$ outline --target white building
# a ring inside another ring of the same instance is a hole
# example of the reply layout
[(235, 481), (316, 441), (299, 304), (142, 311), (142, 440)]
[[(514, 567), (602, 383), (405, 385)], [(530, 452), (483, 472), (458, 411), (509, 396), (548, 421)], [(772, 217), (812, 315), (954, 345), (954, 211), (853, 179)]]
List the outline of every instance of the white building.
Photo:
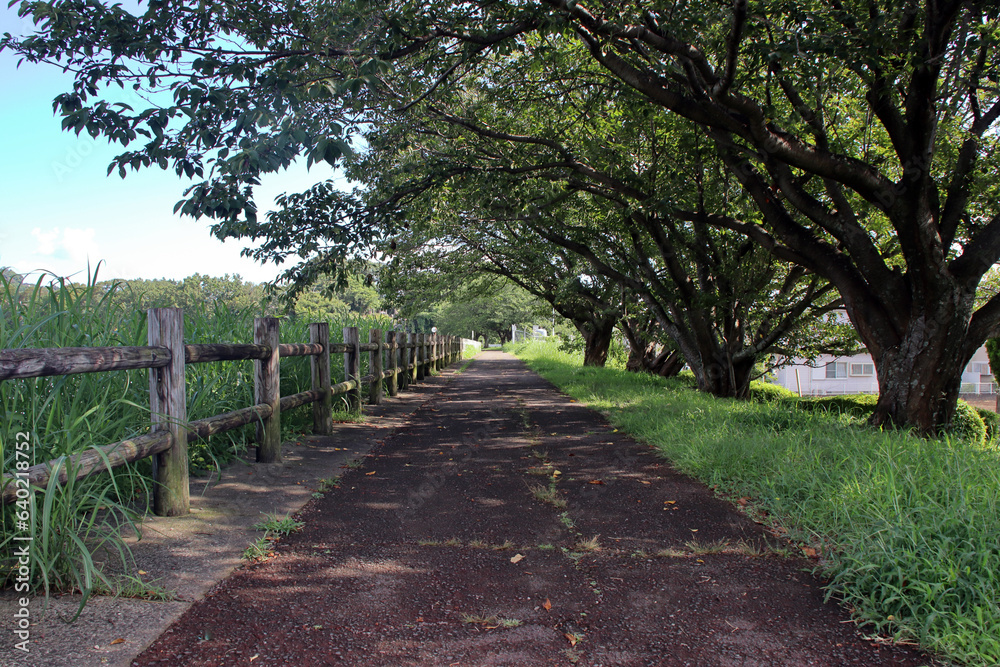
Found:
[[(872, 358), (865, 351), (851, 356), (835, 357), (831, 355), (821, 355), (812, 363), (805, 359), (795, 359), (792, 364), (784, 366), (776, 371), (774, 382), (803, 396), (869, 393), (878, 393), (878, 383)], [(975, 353), (963, 372), (961, 394), (997, 394), (997, 385), (991, 372), (985, 345)], [(841, 323), (849, 323), (846, 311), (838, 310), (832, 314)]]
[[(852, 356), (836, 357), (821, 354), (812, 365), (804, 359), (796, 359), (793, 364), (782, 367), (775, 372), (775, 382), (803, 396), (866, 393), (878, 393), (878, 384), (871, 356), (866, 353), (860, 353)], [(961, 394), (995, 394), (998, 388), (990, 369), (985, 345), (977, 351), (963, 372)]]

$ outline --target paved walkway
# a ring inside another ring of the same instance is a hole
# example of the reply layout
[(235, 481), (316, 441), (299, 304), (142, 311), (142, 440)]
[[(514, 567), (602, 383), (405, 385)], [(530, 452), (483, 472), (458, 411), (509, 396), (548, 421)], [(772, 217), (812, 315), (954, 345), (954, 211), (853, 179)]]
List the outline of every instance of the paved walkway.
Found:
[(362, 467), (345, 471), (341, 487), (308, 504), (300, 516), (306, 527), (280, 542), (273, 560), (239, 570), (194, 605), (133, 664), (138, 665), (388, 665), (922, 665), (928, 661), (910, 650), (864, 640), (839, 607), (824, 603), (819, 583), (803, 571), (808, 563), (778, 556), (773, 538), (699, 484), (672, 471), (653, 451), (615, 432), (595, 413), (567, 399), (509, 355), (487, 351), (367, 456)]

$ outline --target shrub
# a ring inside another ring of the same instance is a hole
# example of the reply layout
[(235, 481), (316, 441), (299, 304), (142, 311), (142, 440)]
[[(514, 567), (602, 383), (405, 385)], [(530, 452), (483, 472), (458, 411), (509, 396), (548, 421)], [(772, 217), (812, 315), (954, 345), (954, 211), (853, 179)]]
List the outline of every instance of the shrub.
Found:
[(987, 440), (987, 428), (982, 418), (976, 409), (963, 400), (959, 400), (952, 422), (947, 431), (949, 435), (969, 442), (978, 447), (984, 446)]
[(675, 377), (675, 379), (681, 381), (684, 385), (693, 389), (697, 389), (698, 386), (696, 378), (693, 372), (689, 370), (682, 370)]
[(976, 408), (977, 412), (982, 419), (986, 430), (986, 438), (987, 442), (991, 442), (1000, 435), (1000, 415), (993, 411), (985, 409)]
[(782, 386), (759, 380), (750, 382), (750, 387), (749, 398), (754, 401), (763, 402), (769, 402), (782, 400), (793, 399), (797, 397), (796, 393)]
[[(808, 410), (818, 410), (849, 415), (865, 419), (873, 413), (878, 397), (873, 394), (858, 394), (799, 399), (797, 403), (800, 408)], [(947, 434), (954, 438), (961, 439), (979, 447), (983, 446), (991, 436), (984, 418), (981, 413), (987, 411), (979, 411), (963, 400), (959, 400), (952, 423), (946, 430)], [(1000, 426), (1000, 418), (994, 413), (989, 413), (994, 428)]]
[(853, 395), (844, 395), (802, 398), (797, 401), (798, 408), (809, 410), (816, 410), (840, 414), (847, 414), (861, 418), (866, 418), (872, 413), (877, 402), (877, 396), (873, 394), (855, 394)]

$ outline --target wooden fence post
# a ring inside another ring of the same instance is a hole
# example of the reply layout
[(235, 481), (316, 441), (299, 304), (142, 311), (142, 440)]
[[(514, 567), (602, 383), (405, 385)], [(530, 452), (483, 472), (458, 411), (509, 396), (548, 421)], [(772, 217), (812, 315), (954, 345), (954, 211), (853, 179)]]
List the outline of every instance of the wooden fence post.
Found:
[(388, 352), (388, 359), (390, 375), (388, 379), (388, 396), (393, 397), (398, 395), (399, 382), (398, 377), (398, 356), (397, 333), (394, 329), (386, 333), (386, 348)]
[(152, 432), (168, 430), (173, 438), (171, 449), (152, 457), (154, 482), (153, 499), (153, 512), (160, 516), (179, 516), (188, 514), (190, 506), (188, 464), (188, 451), (185, 376), (185, 351), (183, 339), (183, 309), (179, 308), (148, 309), (148, 345), (168, 347), (171, 353), (171, 361), (168, 366), (150, 370), (150, 402)]
[(431, 334), (429, 339), (430, 363), (429, 372), (432, 374), (438, 372), (438, 334)]
[(413, 367), (408, 369), (409, 376), (407, 381), (407, 385), (418, 382), (418, 360), (418, 353), (417, 349), (418, 341), (418, 334), (414, 333), (408, 333), (408, 341), (410, 346), (408, 349), (408, 363)]
[(431, 375), (433, 370), (433, 349), (432, 345), (433, 339), (433, 334), (425, 334), (424, 345), (425, 377)]
[(355, 380), (357, 386), (347, 393), (349, 409), (353, 412), (361, 412), (360, 361), (360, 347), (359, 332), (357, 327), (345, 327), (343, 331), (344, 343), (348, 345), (348, 350), (344, 353), (345, 373), (345, 380)]
[(419, 333), (421, 334), (416, 334), (417, 347), (415, 349), (417, 356), (415, 361), (416, 365), (415, 381), (420, 382), (425, 378), (425, 363), (426, 355), (425, 340), (426, 334)]
[(406, 353), (407, 335), (405, 331), (396, 331), (396, 343), (398, 348), (397, 365), (398, 391), (404, 391), (407, 385), (408, 376), (408, 372), (406, 368), (407, 360)]
[(382, 352), (384, 347), (382, 343), (382, 333), (380, 329), (371, 329), (369, 332), (369, 342), (376, 345), (375, 349), (370, 351), (369, 372), (372, 378), (369, 388), (369, 403), (373, 405), (377, 405), (381, 403), (382, 394), (384, 385), (382, 376), (383, 370)]
[(425, 365), (425, 377), (433, 375), (433, 338), (434, 334), (426, 334), (424, 339), (425, 347), (424, 353)]
[(329, 351), (330, 345), (329, 324), (325, 322), (320, 323), (311, 323), (309, 327), (311, 343), (319, 343), (323, 345), (323, 351), (318, 355), (312, 355), (310, 359), (312, 386), (313, 391), (322, 391), (324, 395), (323, 399), (313, 403), (314, 434), (329, 435), (333, 432), (330, 357)]
[(400, 387), (401, 391), (406, 389), (410, 382), (410, 373), (407, 367), (409, 362), (408, 337), (407, 331), (403, 330), (399, 332), (397, 339), (401, 347), (400, 352), (400, 364), (401, 380)]
[(281, 463), (280, 394), (279, 319), (269, 317), (263, 317), (254, 319), (254, 344), (270, 346), (272, 352), (268, 358), (254, 361), (255, 377), (255, 404), (268, 404), (272, 409), (272, 415), (257, 424), (257, 448), (256, 461), (260, 463)]

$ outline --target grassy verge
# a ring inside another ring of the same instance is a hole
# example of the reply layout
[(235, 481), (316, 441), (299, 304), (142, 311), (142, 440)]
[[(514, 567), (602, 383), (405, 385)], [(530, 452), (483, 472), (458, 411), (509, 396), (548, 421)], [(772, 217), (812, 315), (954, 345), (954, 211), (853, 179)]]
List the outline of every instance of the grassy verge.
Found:
[(791, 538), (817, 549), (821, 555), (819, 572), (829, 578), (828, 593), (841, 599), (862, 624), (900, 640), (914, 640), (930, 650), (967, 665), (1000, 664), (1000, 473), (998, 451), (959, 440), (929, 440), (867, 428), (858, 417), (799, 409), (793, 400), (764, 403), (721, 400), (693, 391), (681, 382), (616, 370), (581, 367), (579, 359), (541, 343), (510, 348), (534, 369), (571, 396), (605, 413), (613, 424), (658, 448), (677, 468), (716, 488), (720, 494), (751, 499), (751, 508), (787, 528)]

